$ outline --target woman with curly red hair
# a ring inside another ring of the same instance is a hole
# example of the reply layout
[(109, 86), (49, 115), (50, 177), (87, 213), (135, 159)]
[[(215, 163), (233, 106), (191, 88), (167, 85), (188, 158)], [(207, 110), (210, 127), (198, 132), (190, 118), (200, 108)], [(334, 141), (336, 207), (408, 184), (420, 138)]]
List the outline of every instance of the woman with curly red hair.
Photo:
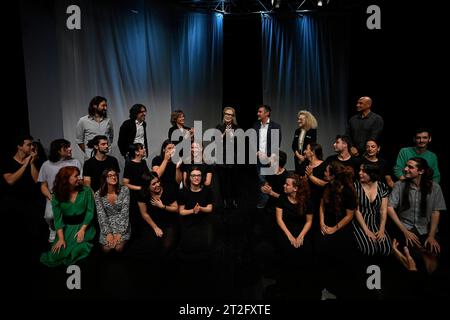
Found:
[(51, 250), (41, 255), (40, 261), (44, 264), (51, 267), (61, 265), (71, 265), (81, 259), (86, 258), (89, 254), (93, 245), (88, 241), (92, 241), (95, 235), (95, 229), (90, 225), (94, 215), (94, 197), (92, 191), (89, 187), (83, 186), (79, 176), (80, 172), (78, 168), (73, 166), (69, 166), (60, 169), (56, 176), (53, 191), (52, 205), (54, 216), (54, 222), (57, 233), (57, 237), (51, 246)]

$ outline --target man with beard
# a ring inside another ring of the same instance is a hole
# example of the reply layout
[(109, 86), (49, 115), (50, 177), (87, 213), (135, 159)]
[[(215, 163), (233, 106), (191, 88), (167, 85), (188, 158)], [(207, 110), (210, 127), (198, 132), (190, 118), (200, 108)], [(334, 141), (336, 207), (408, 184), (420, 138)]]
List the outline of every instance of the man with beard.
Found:
[(87, 147), (93, 149), (95, 153), (93, 157), (85, 161), (83, 168), (83, 181), (84, 185), (91, 187), (94, 192), (100, 189), (100, 180), (104, 170), (108, 170), (113, 169), (116, 173), (120, 172), (118, 161), (115, 157), (107, 155), (109, 151), (109, 146), (107, 137), (103, 135), (98, 135), (88, 142)]
[(436, 154), (428, 150), (428, 144), (431, 142), (432, 138), (430, 130), (426, 128), (420, 128), (416, 130), (414, 139), (415, 143), (415, 147), (410, 147), (402, 148), (399, 153), (397, 159), (396, 164), (394, 168), (394, 172), (398, 179), (403, 180), (405, 179), (404, 173), (404, 169), (406, 166), (408, 160), (414, 157), (418, 157), (422, 158), (426, 160), (429, 166), (433, 171), (432, 180), (437, 183), (441, 182), (440, 181), (440, 173), (438, 167), (438, 162)]
[(81, 150), (83, 151), (85, 159), (89, 159), (93, 150), (87, 147), (87, 142), (98, 135), (106, 135), (108, 138), (109, 145), (112, 145), (114, 132), (113, 131), (113, 124), (111, 119), (107, 117), (107, 102), (106, 98), (99, 96), (95, 96), (90, 102), (88, 110), (88, 115), (81, 117), (77, 124), (76, 133), (76, 141)]

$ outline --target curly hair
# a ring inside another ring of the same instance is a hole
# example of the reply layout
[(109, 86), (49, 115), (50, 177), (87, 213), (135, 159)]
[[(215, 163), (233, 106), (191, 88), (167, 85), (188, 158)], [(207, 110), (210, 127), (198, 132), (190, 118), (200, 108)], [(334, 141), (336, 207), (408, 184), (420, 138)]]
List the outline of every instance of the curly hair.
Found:
[[(69, 201), (70, 197), (71, 186), (69, 183), (69, 178), (76, 172), (80, 175), (80, 170), (74, 166), (68, 166), (60, 169), (55, 178), (53, 189), (56, 199), (61, 202), (65, 202)], [(80, 191), (83, 189), (83, 185), (78, 185), (75, 187), (75, 191)]]
[(337, 214), (341, 211), (342, 207), (343, 194), (344, 188), (350, 190), (355, 200), (357, 199), (356, 192), (353, 182), (354, 171), (352, 167), (344, 165), (337, 161), (332, 161), (328, 166), (330, 175), (335, 176), (330, 182), (325, 189), (323, 197), (324, 202), (331, 210), (333, 212)]
[(296, 201), (296, 205), (295, 206), (298, 214), (302, 216), (306, 214), (307, 204), (308, 200), (310, 197), (310, 189), (308, 181), (305, 177), (302, 177), (296, 174), (289, 174), (287, 178), (288, 179), (292, 179), (293, 181), (293, 186), (297, 188), (296, 194), (295, 197)]

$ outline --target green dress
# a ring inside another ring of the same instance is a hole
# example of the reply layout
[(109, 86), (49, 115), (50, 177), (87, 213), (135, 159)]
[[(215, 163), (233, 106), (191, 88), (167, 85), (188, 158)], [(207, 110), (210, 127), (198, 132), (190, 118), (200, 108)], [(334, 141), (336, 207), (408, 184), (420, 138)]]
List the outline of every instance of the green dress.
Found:
[[(93, 218), (95, 205), (94, 198), (92, 191), (89, 187), (84, 186), (75, 199), (74, 203), (69, 201), (65, 202), (61, 202), (53, 196), (52, 205), (54, 217), (55, 230), (63, 228), (64, 237), (66, 244), (66, 248), (62, 247), (58, 253), (52, 253), (51, 250), (42, 254), (40, 260), (44, 264), (50, 267), (57, 266), (63, 264), (68, 266), (73, 264), (79, 260), (87, 257), (89, 254), (93, 245), (88, 241), (92, 241), (95, 235), (95, 229), (90, 224)], [(83, 242), (77, 243), (76, 234), (84, 224), (88, 225)], [(81, 216), (85, 213), (85, 217), (80, 224), (72, 224), (75, 216)], [(73, 220), (64, 224), (63, 217), (67, 217), (66, 220), (71, 219)], [(58, 237), (57, 235), (51, 247), (56, 244)]]

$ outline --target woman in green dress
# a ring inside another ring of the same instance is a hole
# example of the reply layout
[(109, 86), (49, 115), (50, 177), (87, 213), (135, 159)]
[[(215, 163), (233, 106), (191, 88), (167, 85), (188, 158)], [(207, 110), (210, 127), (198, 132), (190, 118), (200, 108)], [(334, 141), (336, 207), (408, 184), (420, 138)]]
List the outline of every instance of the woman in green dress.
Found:
[(93, 218), (95, 205), (94, 198), (92, 191), (89, 187), (83, 186), (79, 176), (80, 172), (77, 167), (69, 166), (61, 169), (56, 176), (53, 191), (52, 206), (54, 214), (54, 220), (57, 237), (51, 246), (51, 250), (41, 255), (40, 261), (44, 264), (51, 267), (57, 266), (62, 264), (67, 265), (71, 265), (79, 260), (88, 256), (93, 245), (89, 242), (93, 240), (95, 233), (95, 229), (90, 225)]

